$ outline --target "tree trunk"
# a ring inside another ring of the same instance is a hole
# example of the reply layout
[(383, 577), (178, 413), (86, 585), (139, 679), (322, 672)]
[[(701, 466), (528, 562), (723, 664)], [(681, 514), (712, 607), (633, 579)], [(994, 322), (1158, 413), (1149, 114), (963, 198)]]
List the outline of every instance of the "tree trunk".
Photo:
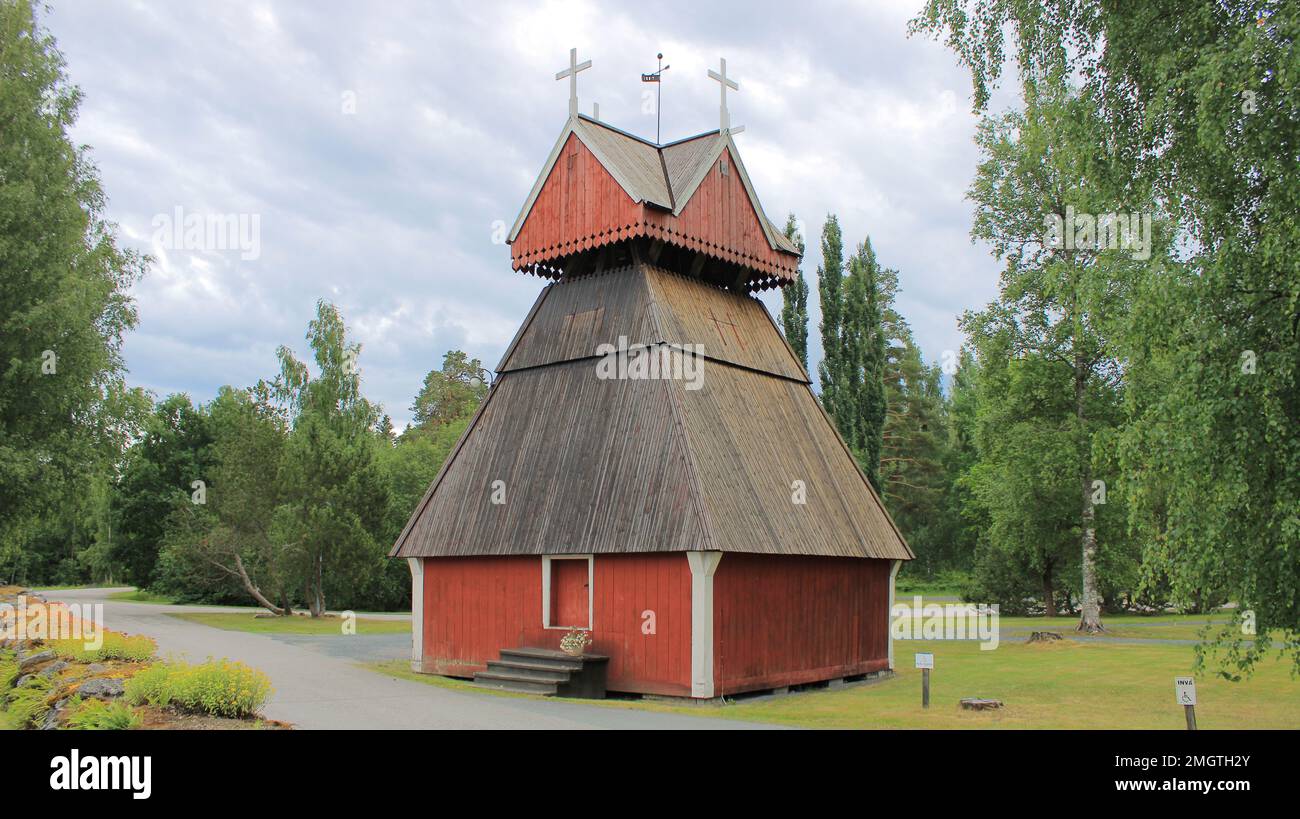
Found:
[[(1084, 450), (1081, 454), (1081, 479), (1082, 501), (1081, 517), (1082, 577), (1080, 620), (1076, 630), (1087, 633), (1097, 633), (1104, 630), (1101, 620), (1100, 603), (1096, 574), (1096, 551), (1095, 512), (1090, 465), (1092, 452)], [(1082, 352), (1078, 348), (1077, 338), (1074, 358), (1076, 414), (1081, 439), (1085, 439), (1085, 400), (1088, 371)]]
[(237, 575), (245, 589), (255, 600), (259, 605), (278, 616), (285, 616), (293, 614), (289, 606), (279, 607), (266, 598), (253, 582), (248, 574), (240, 556), (236, 553), (234, 560)]
[(315, 619), (325, 614), (325, 604), (323, 592), (323, 574), (322, 557), (318, 554), (314, 560), (314, 566), (308, 584), (308, 600), (310, 615)]
[(1045, 611), (1045, 617), (1057, 617), (1057, 612), (1054, 597), (1054, 591), (1052, 567), (1049, 564), (1042, 573), (1042, 582)]

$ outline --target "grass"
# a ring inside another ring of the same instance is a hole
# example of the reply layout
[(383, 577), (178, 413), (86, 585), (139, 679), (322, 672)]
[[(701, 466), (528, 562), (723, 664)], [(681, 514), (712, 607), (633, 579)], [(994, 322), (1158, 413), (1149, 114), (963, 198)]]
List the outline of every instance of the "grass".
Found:
[[(1174, 702), (1174, 677), (1192, 674), (1193, 647), (1182, 645), (1135, 645), (1067, 641), (1030, 645), (1004, 642), (997, 650), (981, 651), (977, 643), (944, 641), (895, 641), (897, 676), (877, 683), (741, 700), (723, 705), (706, 706), (638, 701), (586, 701), (592, 704), (815, 728), (940, 728), (1184, 729), (1184, 711)], [(1198, 723), (1200, 728), (1300, 729), (1300, 682), (1290, 676), (1290, 663), (1270, 658), (1261, 663), (1253, 677), (1237, 684), (1205, 676), (1198, 678)], [(369, 665), (381, 673), (449, 688), (474, 690), (467, 683), (413, 673), (404, 662)], [(913, 651), (929, 651), (935, 655), (930, 709), (920, 707), (920, 671), (911, 668)], [(971, 712), (959, 710), (958, 701), (965, 696), (1001, 699), (1006, 705), (999, 711)]]
[[(181, 619), (221, 629), (263, 634), (301, 634), (342, 635), (344, 620), (336, 616), (317, 618), (303, 616), (283, 617), (258, 617), (251, 613), (242, 612), (220, 613), (181, 613), (170, 615)], [(356, 634), (410, 633), (411, 623), (406, 620), (388, 620), (357, 617), (356, 622)]]
[(928, 596), (960, 597), (962, 585), (967, 581), (966, 575), (959, 572), (945, 572), (930, 578), (919, 576), (909, 576), (905, 569), (896, 577), (895, 589), (898, 599), (917, 594)]
[(176, 603), (175, 599), (168, 596), (158, 594), (141, 589), (135, 589), (126, 591), (116, 592), (107, 596), (108, 600), (120, 602), (131, 602), (157, 604), (171, 605)]

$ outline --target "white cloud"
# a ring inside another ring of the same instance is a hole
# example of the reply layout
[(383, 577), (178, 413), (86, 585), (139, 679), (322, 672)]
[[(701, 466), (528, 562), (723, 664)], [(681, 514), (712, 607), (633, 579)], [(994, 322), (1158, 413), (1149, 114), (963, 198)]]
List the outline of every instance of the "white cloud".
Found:
[[(245, 384), (274, 374), (277, 344), (299, 350), (317, 298), (333, 298), (362, 344), (367, 389), (401, 424), (425, 374), (454, 346), (494, 366), (542, 284), (510, 270), (508, 248), (490, 241), (493, 221), (512, 222), (566, 115), (567, 83), (553, 81), (573, 45), (595, 65), (579, 77), (583, 111), (599, 100), (603, 118), (636, 134), (654, 136), (655, 118), (642, 112), (640, 74), (665, 52), (663, 139), (670, 140), (716, 127), (718, 88), (703, 73), (723, 56), (742, 90), (729, 96), (734, 122), (748, 126), (737, 142), (772, 220), (799, 213), (809, 231), (805, 274), (817, 269), (819, 230), (828, 211), (839, 214), (849, 250), (869, 233), (883, 262), (902, 271), (901, 305), (929, 359), (961, 343), (954, 317), (994, 296), (998, 265), (968, 240), (970, 205), (962, 198), (976, 165), (968, 77), (941, 45), (904, 34), (915, 3), (850, 4), (722, 3), (613, 4), (588, 2), (426, 4), (92, 2), (61, 2), (45, 17), (86, 97), (74, 137), (91, 145), (124, 243), (149, 251), (153, 215), (170, 212), (259, 214), (262, 255), (250, 262), (231, 252), (165, 250), (136, 291), (141, 323), (124, 348), (134, 381), (157, 391), (184, 390), (205, 401), (224, 383)], [(343, 113), (343, 93), (355, 94), (356, 114)]]

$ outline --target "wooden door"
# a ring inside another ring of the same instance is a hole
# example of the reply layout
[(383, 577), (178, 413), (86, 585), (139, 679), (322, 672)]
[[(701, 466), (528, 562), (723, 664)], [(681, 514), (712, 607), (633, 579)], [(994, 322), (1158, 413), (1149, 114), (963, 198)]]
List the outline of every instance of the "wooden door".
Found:
[(587, 559), (552, 559), (550, 563), (551, 571), (551, 626), (589, 628), (590, 623), (589, 608), (589, 576)]

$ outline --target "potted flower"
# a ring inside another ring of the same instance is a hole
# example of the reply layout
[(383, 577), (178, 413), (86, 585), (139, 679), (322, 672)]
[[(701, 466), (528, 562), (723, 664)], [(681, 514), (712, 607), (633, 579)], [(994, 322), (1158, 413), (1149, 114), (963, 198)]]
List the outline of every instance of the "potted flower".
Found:
[(575, 628), (566, 633), (560, 640), (560, 648), (566, 653), (575, 657), (581, 657), (585, 649), (592, 644), (592, 639), (589, 632)]

